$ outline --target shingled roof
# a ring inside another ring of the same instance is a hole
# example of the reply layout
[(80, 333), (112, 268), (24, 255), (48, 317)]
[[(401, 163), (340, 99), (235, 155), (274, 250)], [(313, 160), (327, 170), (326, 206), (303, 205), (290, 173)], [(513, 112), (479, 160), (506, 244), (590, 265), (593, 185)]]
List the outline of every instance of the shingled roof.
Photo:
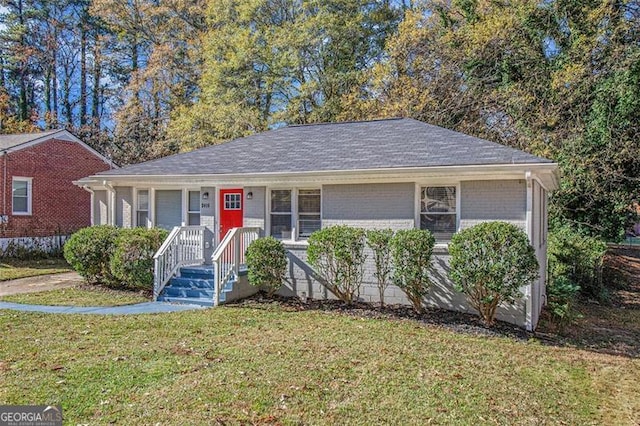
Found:
[(54, 135), (54, 134), (63, 131), (59, 129), (47, 131), (32, 133), (12, 134), (8, 134), (0, 135), (0, 150), (3, 150), (17, 147), (17, 146), (31, 142)]
[(336, 171), (445, 166), (524, 164), (553, 163), (548, 160), (499, 144), (411, 119), (403, 118), (353, 122), (289, 126), (233, 140), (229, 142), (101, 173), (100, 176), (137, 175), (176, 175), (280, 173), (323, 171)]

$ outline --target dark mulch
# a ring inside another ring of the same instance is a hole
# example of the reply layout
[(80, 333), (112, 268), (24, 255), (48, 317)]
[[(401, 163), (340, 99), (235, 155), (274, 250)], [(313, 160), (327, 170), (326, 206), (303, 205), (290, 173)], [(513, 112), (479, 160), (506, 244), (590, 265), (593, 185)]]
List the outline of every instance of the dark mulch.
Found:
[(428, 308), (421, 314), (416, 313), (410, 306), (400, 305), (387, 305), (383, 308), (370, 303), (358, 302), (350, 304), (337, 300), (324, 300), (308, 299), (305, 303), (299, 297), (285, 297), (277, 295), (269, 297), (264, 293), (259, 293), (253, 296), (234, 303), (230, 303), (226, 306), (239, 306), (256, 308), (277, 306), (288, 310), (299, 311), (311, 310), (342, 314), (359, 318), (402, 320), (413, 320), (426, 325), (438, 326), (453, 331), (467, 334), (500, 337), (508, 337), (520, 340), (528, 340), (536, 335), (509, 323), (498, 321), (492, 326), (488, 327), (475, 315), (435, 308)]

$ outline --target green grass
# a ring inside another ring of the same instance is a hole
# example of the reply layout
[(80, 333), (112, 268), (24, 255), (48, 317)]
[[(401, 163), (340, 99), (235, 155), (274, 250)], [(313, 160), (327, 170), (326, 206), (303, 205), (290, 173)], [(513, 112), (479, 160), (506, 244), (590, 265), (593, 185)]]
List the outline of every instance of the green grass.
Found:
[(36, 276), (68, 272), (73, 271), (63, 258), (51, 258), (51, 259), (29, 260), (1, 259), (0, 264), (0, 281), (3, 281)]
[(100, 287), (92, 287), (84, 286), (82, 287), (71, 287), (62, 289), (31, 293), (3, 296), (0, 300), (10, 302), (29, 304), (46, 305), (81, 306), (114, 306), (131, 304), (144, 302), (148, 302), (149, 299), (137, 293), (129, 291), (122, 291), (105, 289)]
[(0, 311), (0, 384), (0, 401), (6, 404), (62, 404), (67, 423), (186, 424), (237, 424), (241, 423), (312, 424), (573, 424), (634, 424), (640, 420), (640, 395), (636, 389), (640, 379), (640, 361), (569, 348), (560, 348), (502, 338), (478, 337), (421, 325), (409, 320), (361, 319), (335, 313), (312, 311), (289, 311), (278, 306), (269, 308), (227, 307), (169, 314), (130, 316), (74, 316)]

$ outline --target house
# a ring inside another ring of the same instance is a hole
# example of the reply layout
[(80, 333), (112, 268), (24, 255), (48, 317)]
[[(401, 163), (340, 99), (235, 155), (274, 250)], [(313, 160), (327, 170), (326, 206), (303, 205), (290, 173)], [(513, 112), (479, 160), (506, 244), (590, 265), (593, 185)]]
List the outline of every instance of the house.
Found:
[(78, 229), (91, 224), (91, 198), (89, 194), (76, 186), (73, 181), (88, 175), (102, 172), (112, 168), (111, 162), (66, 130), (52, 130), (38, 133), (0, 135), (0, 188), (2, 192), (0, 203), (0, 248), (5, 248), (10, 241), (25, 245), (37, 245), (44, 249), (56, 248), (62, 239)]
[[(511, 222), (525, 230), (535, 248), (540, 265), (540, 279), (522, 290), (523, 296), (518, 303), (501, 308), (497, 318), (531, 329), (535, 328), (545, 297), (547, 217), (547, 193), (558, 186), (557, 164), (515, 149), (411, 119), (389, 119), (371, 121), (291, 126), (277, 129), (190, 152), (96, 174), (75, 182), (94, 193), (94, 222), (124, 226), (158, 226), (174, 230), (157, 255), (156, 274), (158, 296), (166, 283), (178, 279), (181, 273), (188, 278), (202, 278), (194, 268), (180, 270), (181, 265), (214, 262), (214, 267), (205, 272), (216, 274), (212, 304), (238, 296), (228, 281), (232, 278), (239, 280), (244, 249), (251, 239), (266, 234), (282, 240), (288, 250), (290, 262), (285, 293), (314, 298), (332, 297), (306, 262), (306, 240), (312, 232), (323, 227), (340, 224), (370, 228), (423, 228), (432, 231), (437, 241), (434, 257), (434, 287), (424, 303), (456, 310), (472, 311), (464, 297), (455, 291), (447, 276), (449, 257), (447, 245), (454, 232), (483, 221), (500, 220)], [(361, 298), (367, 301), (378, 300), (372, 265), (368, 265)], [(409, 303), (400, 289), (390, 285), (384, 298), (387, 303)], [(198, 293), (173, 289), (181, 301)]]

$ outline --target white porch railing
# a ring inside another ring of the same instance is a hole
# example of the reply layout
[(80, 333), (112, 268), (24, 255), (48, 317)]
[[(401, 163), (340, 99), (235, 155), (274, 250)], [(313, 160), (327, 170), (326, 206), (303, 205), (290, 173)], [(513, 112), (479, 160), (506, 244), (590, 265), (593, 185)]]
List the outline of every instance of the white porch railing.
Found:
[(225, 285), (234, 275), (238, 277), (240, 266), (246, 264), (245, 256), (246, 250), (251, 243), (260, 237), (260, 228), (254, 227), (244, 227), (230, 229), (217, 247), (212, 257), (212, 261), (214, 265), (216, 278), (215, 281), (214, 302), (214, 306), (219, 305), (221, 287)]
[(204, 262), (204, 236), (205, 226), (184, 226), (182, 227), (174, 227), (172, 231), (154, 256), (154, 299), (155, 301), (165, 286), (181, 266), (200, 264)]

